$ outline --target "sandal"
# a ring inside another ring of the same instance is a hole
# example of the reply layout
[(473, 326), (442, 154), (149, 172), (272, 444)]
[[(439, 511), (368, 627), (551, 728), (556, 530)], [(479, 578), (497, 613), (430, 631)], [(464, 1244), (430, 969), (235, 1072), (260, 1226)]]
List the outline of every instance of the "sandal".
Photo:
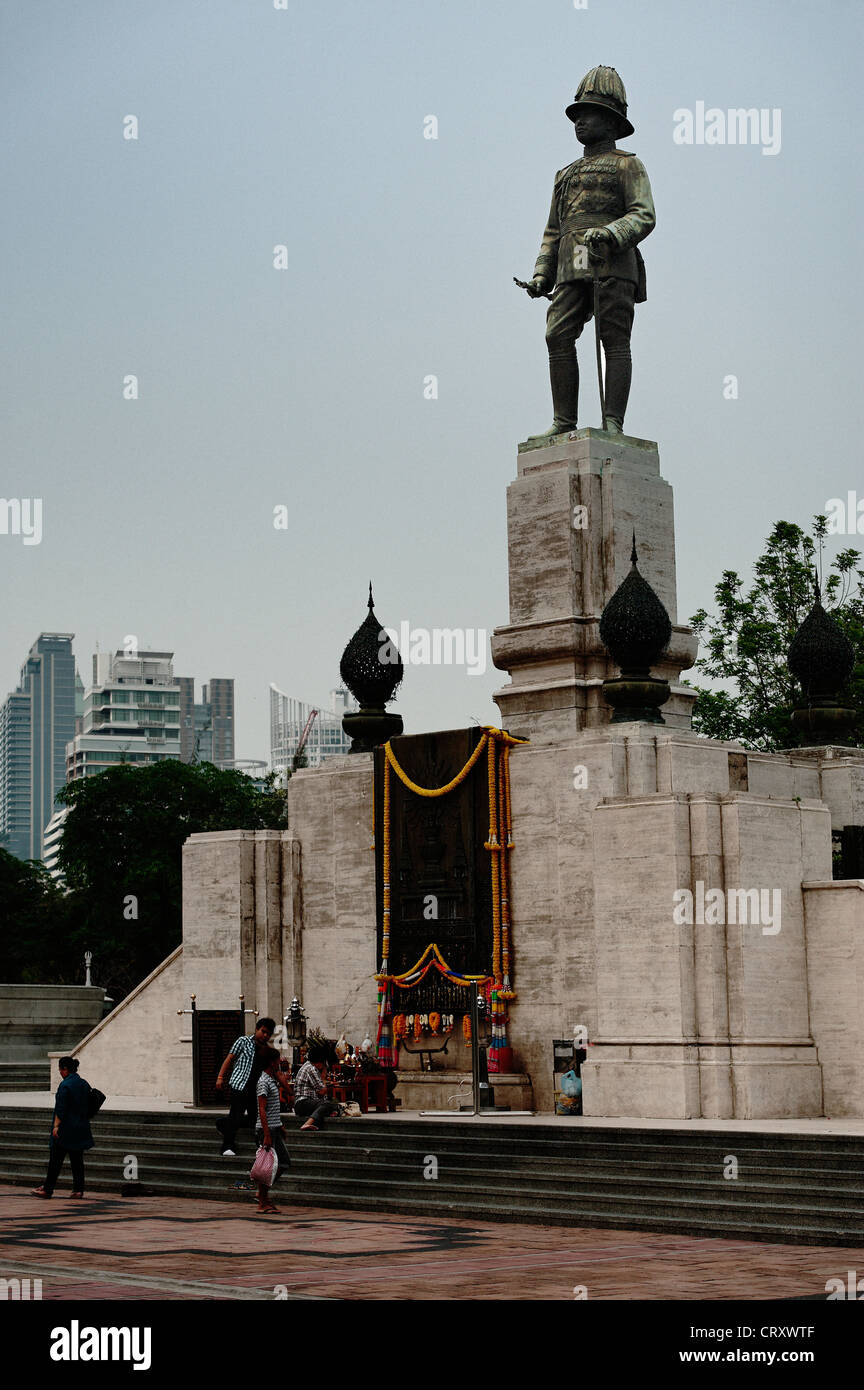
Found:
[(256, 1214), (279, 1214), (279, 1209), (272, 1205), (270, 1205), (263, 1207), (256, 1207)]

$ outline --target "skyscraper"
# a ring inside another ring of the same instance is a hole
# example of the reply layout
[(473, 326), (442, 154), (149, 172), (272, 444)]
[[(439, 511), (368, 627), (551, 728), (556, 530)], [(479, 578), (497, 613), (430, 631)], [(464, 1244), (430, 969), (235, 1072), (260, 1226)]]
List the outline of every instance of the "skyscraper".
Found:
[(343, 713), (356, 711), (357, 706), (352, 696), (341, 686), (330, 691), (330, 711), (292, 699), (271, 682), (270, 691), (271, 739), (271, 767), (282, 775), (290, 769), (300, 739), (313, 708), (318, 711), (310, 727), (303, 751), (307, 766), (316, 768), (327, 758), (349, 753), (352, 740), (342, 730)]
[(66, 745), (74, 735), (76, 679), (72, 642), (74, 633), (42, 633), (33, 645), (22, 669), (18, 688), (7, 697), (0, 712), (0, 844), (10, 852), (23, 859), (41, 857), (43, 831), (55, 811), (54, 797), (66, 780)]
[(173, 675), (172, 652), (136, 651), (132, 653), (119, 650), (114, 653), (97, 653), (93, 659), (93, 684), (85, 693), (82, 728), (68, 744), (68, 781), (96, 774), (120, 763), (139, 765), (180, 757), (180, 689)]
[(202, 700), (196, 704), (194, 697), (194, 677), (177, 677), (180, 690), (180, 716), (181, 760), (185, 762), (212, 762), (220, 766), (234, 763), (234, 679), (214, 678), (202, 686)]

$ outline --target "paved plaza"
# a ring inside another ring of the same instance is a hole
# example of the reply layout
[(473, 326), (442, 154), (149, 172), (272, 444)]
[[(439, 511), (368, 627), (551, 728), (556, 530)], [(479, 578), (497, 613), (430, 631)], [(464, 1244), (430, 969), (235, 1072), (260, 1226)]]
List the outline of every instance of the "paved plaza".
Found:
[(322, 1208), (292, 1207), (288, 1190), (279, 1198), (279, 1217), (256, 1216), (251, 1193), (238, 1192), (237, 1204), (198, 1199), (119, 1197), (89, 1192), (82, 1203), (71, 1203), (62, 1187), (48, 1203), (17, 1187), (0, 1186), (1, 1276), (42, 1278), (42, 1300), (225, 1300), (324, 1299), (372, 1301), (485, 1300), (572, 1301), (582, 1286), (593, 1300), (760, 1300), (824, 1298), (826, 1281), (864, 1267), (864, 1248), (808, 1247), (667, 1235), (353, 1213)]

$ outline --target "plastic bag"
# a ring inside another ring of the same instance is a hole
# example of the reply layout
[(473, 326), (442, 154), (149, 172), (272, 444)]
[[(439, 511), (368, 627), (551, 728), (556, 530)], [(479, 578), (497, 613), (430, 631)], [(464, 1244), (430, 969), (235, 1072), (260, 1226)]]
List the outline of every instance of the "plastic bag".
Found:
[(254, 1162), (250, 1171), (250, 1177), (252, 1181), (269, 1187), (273, 1185), (278, 1171), (278, 1159), (274, 1148), (266, 1148), (262, 1145), (257, 1150)]
[(562, 1075), (560, 1086), (560, 1090), (563, 1095), (570, 1097), (578, 1097), (582, 1091), (582, 1085), (581, 1078), (577, 1076), (575, 1070), (571, 1070)]

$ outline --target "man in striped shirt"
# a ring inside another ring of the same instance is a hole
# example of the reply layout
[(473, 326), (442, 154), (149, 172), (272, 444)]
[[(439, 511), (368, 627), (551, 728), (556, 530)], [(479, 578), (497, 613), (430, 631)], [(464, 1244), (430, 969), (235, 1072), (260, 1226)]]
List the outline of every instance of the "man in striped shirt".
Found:
[(326, 1099), (326, 1087), (323, 1080), (323, 1074), (326, 1064), (326, 1053), (321, 1049), (312, 1048), (309, 1053), (308, 1060), (300, 1067), (294, 1080), (294, 1113), (300, 1117), (308, 1116), (306, 1123), (301, 1126), (301, 1130), (317, 1130), (322, 1128), (327, 1117), (338, 1111), (338, 1106)]
[(271, 1050), (269, 1044), (276, 1025), (272, 1018), (259, 1019), (254, 1035), (238, 1037), (232, 1045), (228, 1055), (223, 1063), (216, 1081), (217, 1090), (223, 1090), (229, 1069), (230, 1108), (228, 1116), (215, 1122), (222, 1137), (222, 1156), (235, 1157), (235, 1137), (238, 1129), (244, 1123), (254, 1130), (258, 1117), (257, 1102), (257, 1083), (265, 1064), (266, 1054)]

